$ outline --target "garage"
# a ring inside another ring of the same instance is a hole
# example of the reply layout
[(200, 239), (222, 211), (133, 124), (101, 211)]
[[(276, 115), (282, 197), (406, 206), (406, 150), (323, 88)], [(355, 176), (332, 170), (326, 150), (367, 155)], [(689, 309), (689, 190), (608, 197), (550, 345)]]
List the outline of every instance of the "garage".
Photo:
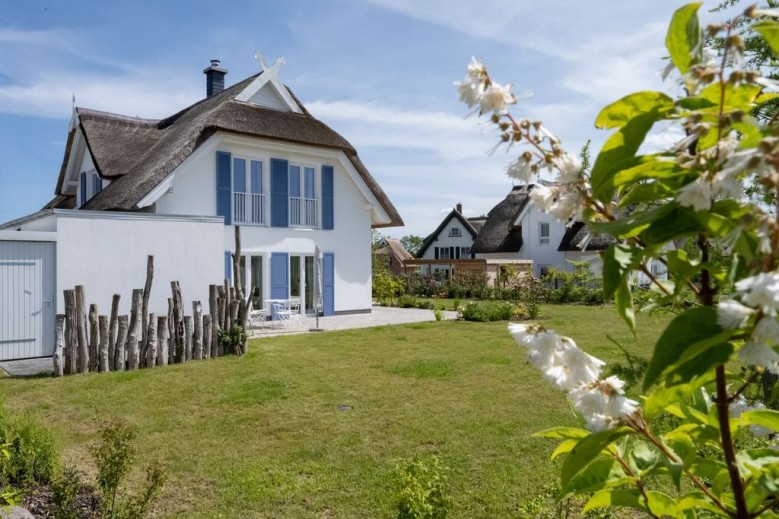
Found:
[(51, 356), (54, 346), (55, 308), (55, 241), (40, 241), (41, 236), (37, 236), (35, 241), (27, 241), (23, 235), (35, 234), (40, 235), (49, 233), (0, 233), (0, 360), (18, 359)]

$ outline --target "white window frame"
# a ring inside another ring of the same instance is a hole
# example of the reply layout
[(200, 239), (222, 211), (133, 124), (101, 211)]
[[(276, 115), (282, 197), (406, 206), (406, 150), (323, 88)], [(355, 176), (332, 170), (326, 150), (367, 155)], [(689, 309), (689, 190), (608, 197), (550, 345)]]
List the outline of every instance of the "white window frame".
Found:
[(471, 247), (460, 247), (460, 251), (461, 259), (469, 259), (470, 257), (471, 251)]
[[(439, 260), (447, 260), (451, 259), (449, 256), (450, 248), (448, 247), (439, 247)], [(444, 258), (444, 250), (446, 254)]]
[[(539, 245), (549, 245), (551, 242), (551, 226), (549, 221), (545, 221), (543, 222), (539, 222)], [(546, 233), (544, 233), (544, 229), (546, 229)]]
[[(289, 161), (288, 166), (288, 209), (289, 227), (316, 229), (321, 228), (321, 188), (317, 187), (321, 185), (321, 171), (319, 167), (313, 164), (303, 162)], [(299, 168), (299, 175), (300, 197), (293, 197), (291, 187), (292, 170), (293, 166)], [(305, 197), (305, 187), (306, 169), (313, 169), (313, 198)]]
[[(78, 176), (77, 195), (77, 204), (79, 208), (81, 207), (99, 192), (95, 190), (95, 180), (100, 178), (95, 169), (91, 167), (91, 169), (79, 172)], [(86, 199), (82, 199), (82, 189), (81, 185), (82, 181), (82, 173), (84, 173), (84, 179), (86, 183)], [(104, 189), (108, 182), (101, 179), (102, 186), (100, 190)]]
[[(269, 160), (265, 157), (237, 154), (233, 154), (231, 158), (230, 167), (231, 207), (233, 224), (243, 225), (264, 226), (270, 225), (270, 204), (269, 189), (270, 175), (268, 170)], [(251, 161), (261, 163), (261, 181), (262, 191), (258, 195), (251, 192)], [(235, 190), (235, 160), (243, 160), (245, 164), (244, 176), (246, 191), (242, 193)], [(239, 194), (243, 194), (243, 219), (238, 219)]]
[(448, 237), (460, 237), (462, 236), (462, 232), (460, 228), (456, 227), (453, 227), (449, 229)]

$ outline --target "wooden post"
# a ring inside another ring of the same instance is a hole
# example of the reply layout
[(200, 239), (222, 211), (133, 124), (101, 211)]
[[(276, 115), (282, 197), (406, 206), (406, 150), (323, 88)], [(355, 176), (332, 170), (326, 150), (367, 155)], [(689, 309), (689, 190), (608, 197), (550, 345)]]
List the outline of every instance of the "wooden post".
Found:
[(156, 315), (152, 313), (148, 317), (147, 343), (145, 349), (145, 367), (152, 368), (156, 365), (158, 351), (157, 340), (158, 342), (157, 327), (157, 322)]
[(128, 337), (129, 325), (129, 319), (127, 315), (118, 316), (118, 330), (114, 363), (114, 367), (115, 371), (125, 371), (126, 367), (126, 345)]
[(175, 345), (175, 352), (174, 354), (175, 362), (183, 362), (184, 356), (184, 349), (185, 345), (184, 338), (183, 309), (180, 286), (178, 281), (171, 281), (171, 287), (173, 298), (174, 335), (175, 339), (171, 342)]
[(148, 306), (152, 285), (154, 269), (153, 262), (154, 264), (154, 259), (153, 255), (148, 255), (147, 259), (146, 280), (143, 292), (142, 303), (142, 342), (144, 345), (148, 344), (148, 338), (147, 334), (149, 323)]
[(240, 225), (235, 225), (234, 229), (235, 249), (232, 255), (233, 265), (233, 275), (235, 294), (234, 292), (235, 299), (243, 299), (242, 286), (240, 274), (241, 241), (240, 230)]
[(54, 377), (62, 377), (64, 373), (64, 346), (65, 342), (64, 331), (66, 316), (65, 314), (56, 314), (55, 335), (56, 339), (55, 344), (55, 348), (53, 354), (53, 361)]
[(99, 363), (98, 368), (100, 372), (104, 372), (109, 371), (110, 362), (108, 342), (109, 329), (108, 322), (108, 317), (104, 315), (100, 315), (98, 318), (99, 322), (99, 332), (100, 338), (98, 352)]
[(210, 353), (212, 345), (212, 316), (207, 314), (203, 316), (203, 357), (201, 357), (205, 359), (210, 358)]
[(108, 337), (108, 358), (109, 370), (113, 371), (115, 369), (116, 347), (118, 320), (118, 311), (121, 294), (114, 294), (113, 296), (109, 326)]
[(158, 346), (157, 365), (165, 366), (168, 365), (169, 353), (169, 339), (168, 316), (159, 316), (158, 319), (157, 333), (158, 337)]
[(91, 304), (89, 308), (89, 325), (90, 331), (89, 338), (89, 356), (90, 360), (89, 367), (89, 371), (93, 372), (97, 372), (99, 363), (98, 360), (98, 344), (99, 340), (98, 317), (97, 307), (96, 304)]
[(208, 338), (208, 348), (205, 344), (205, 325), (204, 328), (204, 343), (203, 358), (206, 359), (211, 357), (211, 345), (215, 343), (217, 339), (217, 328), (219, 309), (218, 294), (219, 290), (217, 285), (213, 284), (209, 286), (209, 301), (210, 331)]
[(193, 351), (192, 358), (195, 360), (199, 360), (203, 358), (203, 321), (202, 306), (200, 301), (193, 301), (193, 319), (194, 323), (193, 340)]
[(231, 288), (229, 285), (228, 280), (225, 279), (224, 284), (224, 295), (225, 301), (223, 310), (224, 314), (222, 319), (223, 325), (223, 330), (229, 331), (231, 327), (230, 316), (231, 293), (232, 293)]
[(168, 354), (168, 364), (175, 364), (175, 326), (173, 310), (174, 303), (173, 302), (173, 298), (168, 298), (168, 314), (167, 318), (168, 334), (167, 348)]
[(245, 355), (247, 352), (247, 339), (248, 309), (248, 299), (241, 299), (240, 303), (239, 312), (240, 325), (242, 332), (242, 338), (241, 342), (236, 349), (236, 355)]
[(65, 313), (66, 319), (66, 335), (65, 354), (64, 371), (68, 374), (75, 374), (77, 371), (77, 335), (75, 313), (76, 309), (75, 300), (75, 290), (64, 290)]
[[(228, 331), (233, 334), (233, 329), (237, 326), (239, 326), (239, 322), (238, 317), (241, 303), (237, 300), (232, 300), (230, 307), (230, 318), (231, 326)], [(232, 345), (233, 351), (228, 353), (237, 353), (237, 350), (240, 349), (240, 345)], [(220, 345), (220, 355), (227, 353), (224, 345)]]
[(78, 346), (78, 371), (83, 374), (88, 372), (90, 364), (88, 339), (87, 334), (87, 311), (85, 299), (84, 285), (79, 285), (75, 287), (76, 301), (76, 319)]
[(134, 289), (132, 293), (132, 303), (129, 328), (128, 332), (126, 349), (127, 353), (127, 369), (133, 370), (138, 368), (140, 359), (139, 340), (141, 335), (140, 330), (142, 320), (141, 313), (141, 309), (143, 293), (143, 289)]
[(186, 362), (192, 359), (193, 333), (193, 320), (191, 316), (184, 316), (184, 345), (182, 357), (181, 362)]

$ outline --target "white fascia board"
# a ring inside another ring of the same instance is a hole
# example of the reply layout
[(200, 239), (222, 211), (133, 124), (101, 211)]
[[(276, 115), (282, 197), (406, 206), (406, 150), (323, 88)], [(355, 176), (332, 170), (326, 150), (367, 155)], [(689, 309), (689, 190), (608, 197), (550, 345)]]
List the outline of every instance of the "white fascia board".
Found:
[(78, 186), (78, 172), (74, 172), (80, 163), (80, 159), (82, 155), (81, 150), (82, 148), (86, 149), (84, 138), (80, 127), (76, 126), (75, 130), (76, 132), (69, 151), (68, 162), (66, 167), (65, 176), (63, 184), (63, 192), (58, 194), (66, 195), (68, 186)]
[(46, 242), (57, 242), (57, 233), (49, 231), (4, 231), (0, 230), (0, 242), (5, 241), (23, 241)]
[(215, 150), (219, 141), (214, 134), (208, 140), (199, 147), (180, 164), (164, 179), (140, 200), (136, 205), (139, 208), (147, 207), (153, 204), (166, 193), (174, 184), (176, 178), (180, 173), (188, 168), (190, 164), (197, 161), (204, 155), (210, 153)]
[(343, 151), (333, 149), (287, 143), (266, 139), (251, 137), (245, 137), (237, 135), (218, 132), (211, 139), (219, 135), (221, 142), (250, 147), (255, 147), (262, 150), (271, 150), (291, 154), (308, 155), (314, 157), (326, 157), (338, 162), (343, 167), (358, 190), (372, 207), (372, 224), (381, 224), (390, 223), (391, 219)]
[(62, 218), (91, 219), (122, 220), (171, 221), (180, 221), (192, 223), (218, 223), (223, 224), (224, 221), (222, 216), (217, 217), (198, 215), (164, 215), (153, 213), (109, 211), (97, 211), (74, 209), (53, 209), (52, 212), (55, 217)]
[(246, 102), (264, 86), (269, 83), (273, 86), (276, 92), (286, 104), (290, 110), (298, 114), (302, 113), (302, 109), (293, 99), (284, 85), (281, 83), (276, 75), (270, 72), (266, 71), (253, 80), (247, 87), (234, 98), (237, 101)]

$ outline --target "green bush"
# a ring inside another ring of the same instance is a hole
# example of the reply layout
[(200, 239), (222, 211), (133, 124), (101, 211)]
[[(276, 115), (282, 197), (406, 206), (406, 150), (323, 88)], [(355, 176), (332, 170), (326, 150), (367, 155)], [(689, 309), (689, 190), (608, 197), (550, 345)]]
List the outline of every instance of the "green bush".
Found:
[(440, 460), (434, 456), (427, 462), (417, 457), (407, 461), (399, 461), (396, 465), (396, 476), (398, 484), (397, 503), (398, 519), (445, 519), (452, 502), (448, 492), (448, 485), (447, 468), (441, 465)]
[(603, 304), (604, 300), (602, 289), (599, 281), (593, 276), (588, 262), (571, 262), (575, 269), (571, 272), (550, 267), (542, 279), (548, 286), (546, 293), (546, 300), (551, 303), (570, 303)]
[(413, 296), (405, 294), (398, 298), (398, 302), (397, 303), (398, 307), (403, 308), (417, 308), (417, 299)]
[(29, 414), (16, 415), (4, 409), (0, 413), (0, 438), (6, 446), (9, 455), (0, 457), (0, 475), (5, 485), (24, 485), (51, 482), (58, 462), (58, 453), (53, 434), (44, 426), (38, 422)]
[(463, 307), (459, 313), (460, 318), (468, 321), (485, 322), (508, 320), (516, 318), (523, 318), (523, 313), (522, 308), (509, 302), (470, 302)]

